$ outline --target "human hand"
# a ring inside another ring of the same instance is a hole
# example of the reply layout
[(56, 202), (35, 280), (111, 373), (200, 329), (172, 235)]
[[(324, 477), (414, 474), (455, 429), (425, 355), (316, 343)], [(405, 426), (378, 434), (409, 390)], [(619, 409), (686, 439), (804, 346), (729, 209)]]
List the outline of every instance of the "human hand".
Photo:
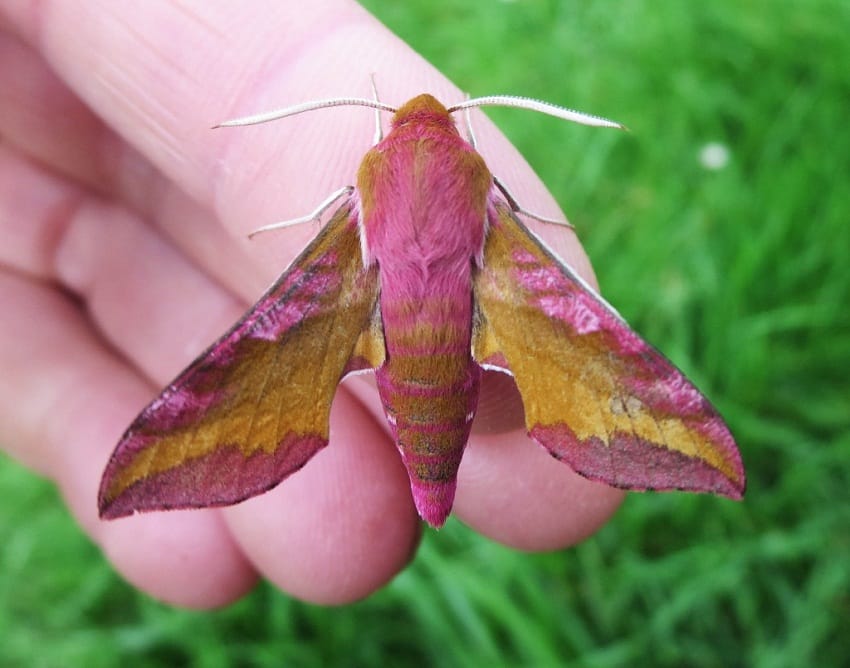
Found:
[[(123, 429), (157, 391), (230, 325), (317, 232), (310, 224), (247, 241), (247, 232), (269, 222), (302, 216), (338, 186), (349, 184), (372, 136), (372, 113), (364, 109), (325, 110), (254, 128), (209, 130), (216, 122), (297, 102), (344, 95), (369, 96), (369, 74), (375, 71), (382, 100), (396, 105), (425, 90), (448, 103), (462, 98), (456, 89), (353, 2), (330, 0), (307, 7), (299, 3), (253, 3), (250, 14), (234, 3), (201, 3), (189, 9), (173, 3), (20, 3), (0, 10), (0, 273), (0, 369), (0, 442), (19, 460), (57, 482), (74, 516), (128, 580), (154, 596), (181, 605), (209, 608), (242, 596), (260, 575), (299, 598), (329, 604), (348, 602), (376, 590), (402, 569), (415, 552), (421, 528), (411, 500), (407, 475), (387, 432), (374, 388), (360, 376), (345, 382), (337, 393), (331, 418), (331, 443), (304, 468), (266, 495), (225, 509), (146, 514), (108, 523), (97, 519), (96, 494), (103, 466)], [(543, 550), (568, 546), (596, 530), (615, 509), (623, 493), (580, 478), (525, 437), (518, 395), (503, 376), (485, 384), (477, 422), (460, 470), (454, 513), (475, 530), (518, 549)], [(557, 207), (520, 156), (481, 116), (475, 118), (480, 149), (489, 165), (524, 206), (542, 215), (558, 216)], [(551, 227), (537, 230), (581, 275), (593, 277), (573, 234)]]

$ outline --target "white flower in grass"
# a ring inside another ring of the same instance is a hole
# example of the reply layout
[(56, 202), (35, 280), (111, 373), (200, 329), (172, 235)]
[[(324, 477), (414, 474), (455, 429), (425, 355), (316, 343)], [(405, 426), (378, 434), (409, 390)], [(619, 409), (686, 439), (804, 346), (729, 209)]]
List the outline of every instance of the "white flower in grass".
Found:
[(730, 152), (727, 146), (718, 142), (709, 142), (702, 147), (699, 152), (699, 162), (706, 170), (716, 171), (722, 169), (728, 164), (730, 157)]

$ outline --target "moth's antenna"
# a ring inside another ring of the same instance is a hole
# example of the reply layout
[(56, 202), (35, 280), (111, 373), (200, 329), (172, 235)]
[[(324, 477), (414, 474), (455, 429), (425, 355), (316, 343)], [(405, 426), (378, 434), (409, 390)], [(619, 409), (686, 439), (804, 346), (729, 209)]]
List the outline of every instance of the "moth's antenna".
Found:
[(520, 108), (540, 112), (552, 116), (590, 126), (626, 129), (622, 124), (603, 118), (530, 98), (513, 96), (490, 96), (470, 99), (447, 108), (450, 113), (474, 107), (489, 106), (499, 106)]
[(217, 124), (212, 128), (253, 125), (283, 118), (318, 109), (341, 106), (362, 106), (395, 113), (397, 109), (390, 105), (374, 100), (362, 98), (332, 98), (303, 103), (272, 111), (230, 120)]

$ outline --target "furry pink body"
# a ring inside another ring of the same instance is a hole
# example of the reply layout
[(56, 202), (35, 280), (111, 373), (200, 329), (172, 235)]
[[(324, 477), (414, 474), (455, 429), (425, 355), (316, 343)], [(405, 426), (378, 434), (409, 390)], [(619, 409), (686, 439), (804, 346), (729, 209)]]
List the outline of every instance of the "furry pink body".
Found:
[(409, 474), (415, 504), (422, 517), (432, 524), (441, 526), (452, 508), (457, 472), (477, 405), (481, 370), (470, 354), (473, 325), (472, 267), (480, 261), (484, 245), (486, 202), (493, 179), (482, 160), (460, 136), (447, 114), (420, 112), (410, 116), (399, 114), (388, 137), (367, 155), (358, 179), (358, 193), (367, 193), (372, 205), (363, 202), (361, 225), (367, 255), (366, 263), (377, 262), (380, 274), (380, 308), (386, 346), (386, 363), (377, 370), (377, 384), (391, 430)]

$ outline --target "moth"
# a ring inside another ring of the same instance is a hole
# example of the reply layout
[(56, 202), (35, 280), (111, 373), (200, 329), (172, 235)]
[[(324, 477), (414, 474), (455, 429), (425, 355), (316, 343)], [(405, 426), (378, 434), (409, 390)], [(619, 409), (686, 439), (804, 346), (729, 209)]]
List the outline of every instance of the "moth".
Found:
[(267, 491), (306, 464), (329, 440), (329, 411), (339, 381), (353, 371), (374, 370), (389, 429), (409, 475), (414, 502), (420, 516), (434, 528), (443, 525), (452, 508), (458, 469), (477, 406), (482, 369), (496, 370), (513, 376), (522, 397), (528, 435), (557, 459), (589, 479), (631, 490), (692, 490), (741, 498), (746, 484), (741, 457), (728, 428), (712, 405), (677, 368), (633, 331), (615, 310), (520, 221), (518, 204), (491, 173), (473, 143), (461, 137), (452, 114), (488, 103), (524, 107), (591, 125), (618, 126), (613, 122), (525, 98), (495, 97), (468, 100), (448, 108), (425, 93), (396, 108), (374, 99), (347, 98), (319, 101), (226, 123), (232, 125), (256, 123), (328, 106), (361, 105), (394, 113), (390, 132), (375, 143), (362, 160), (354, 186), (340, 190), (307, 219), (316, 219), (336, 202), (342, 200), (320, 233), (249, 311), (160, 393), (129, 426), (107, 464), (98, 496), (101, 517), (115, 518), (142, 511), (229, 505)]

